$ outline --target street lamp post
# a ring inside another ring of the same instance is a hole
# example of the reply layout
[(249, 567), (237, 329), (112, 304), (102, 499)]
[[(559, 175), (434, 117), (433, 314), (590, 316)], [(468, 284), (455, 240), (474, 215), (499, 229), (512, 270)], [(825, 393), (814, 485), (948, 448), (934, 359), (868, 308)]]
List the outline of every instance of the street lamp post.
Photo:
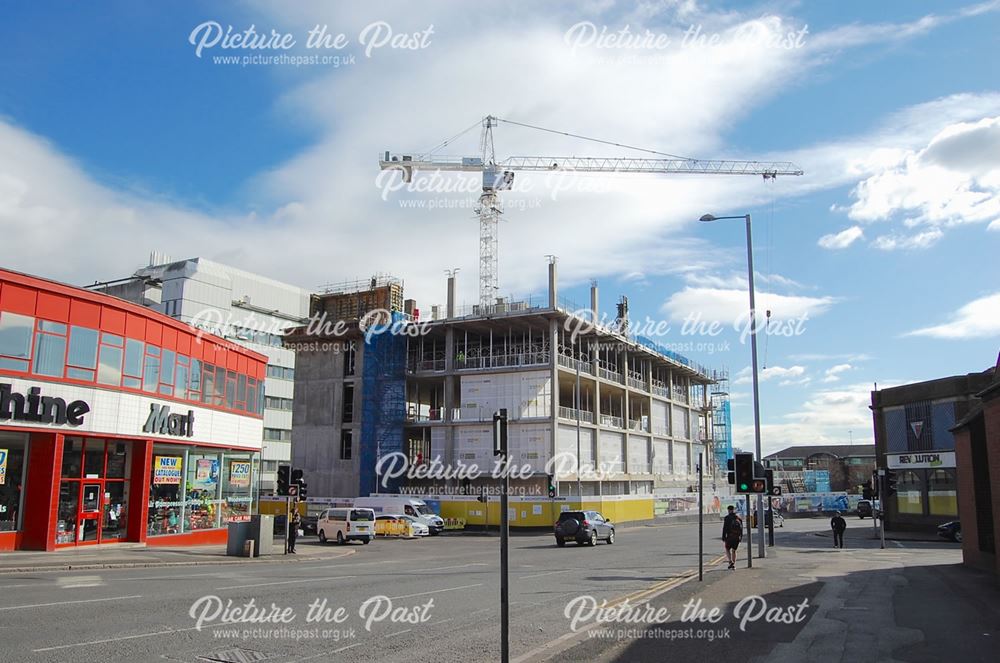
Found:
[[(751, 335), (752, 377), (755, 443), (755, 453), (757, 461), (762, 463), (758, 369), (756, 335), (757, 329), (755, 309), (755, 295), (752, 246), (751, 217), (749, 213), (741, 216), (726, 216), (718, 217), (708, 214), (701, 216), (700, 221), (707, 222), (730, 219), (744, 219), (746, 223), (746, 234), (749, 292)], [(757, 501), (758, 557), (765, 558), (764, 535), (764, 521), (766, 517), (764, 512), (762, 495), (758, 494)]]

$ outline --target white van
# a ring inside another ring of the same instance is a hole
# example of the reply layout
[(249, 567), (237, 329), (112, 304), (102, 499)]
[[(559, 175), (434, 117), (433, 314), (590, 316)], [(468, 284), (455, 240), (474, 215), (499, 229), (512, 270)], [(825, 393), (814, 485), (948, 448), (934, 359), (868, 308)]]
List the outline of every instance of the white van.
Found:
[(366, 544), (375, 539), (375, 514), (372, 509), (364, 508), (330, 508), (317, 518), (317, 533), (321, 544), (335, 539), (338, 544), (344, 544), (348, 541), (359, 540)]
[(376, 514), (403, 514), (413, 516), (428, 526), (431, 535), (440, 534), (444, 529), (444, 521), (422, 500), (407, 496), (370, 496), (356, 498), (353, 506), (373, 509)]

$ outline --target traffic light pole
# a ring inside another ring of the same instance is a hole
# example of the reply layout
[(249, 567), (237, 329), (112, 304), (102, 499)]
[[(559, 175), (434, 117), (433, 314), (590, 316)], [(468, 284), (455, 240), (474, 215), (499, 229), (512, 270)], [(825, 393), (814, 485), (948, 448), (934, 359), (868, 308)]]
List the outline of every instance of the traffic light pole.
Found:
[(501, 458), (503, 471), (500, 501), (500, 590), (501, 612), (501, 663), (509, 663), (509, 542), (509, 471), (507, 429), (507, 409), (500, 409), (494, 415), (494, 454)]
[(886, 487), (885, 474), (884, 470), (879, 470), (879, 493), (880, 515), (879, 519), (880, 523), (880, 548), (885, 549), (885, 538), (884, 534), (885, 528), (885, 519), (887, 503)]
[(747, 568), (752, 568), (752, 525), (750, 516), (751, 500), (749, 492), (746, 496), (747, 522)]
[(699, 510), (698, 547), (699, 573), (699, 581), (703, 581), (703, 567), (704, 559), (703, 555), (704, 537), (703, 533), (704, 517), (703, 468), (703, 453), (699, 453), (698, 462), (698, 469), (699, 481), (698, 488), (699, 492), (698, 505)]
[(284, 553), (286, 556), (289, 552), (289, 548), (288, 544), (289, 538), (290, 504), (291, 498), (286, 495), (285, 500), (285, 518), (284, 541)]

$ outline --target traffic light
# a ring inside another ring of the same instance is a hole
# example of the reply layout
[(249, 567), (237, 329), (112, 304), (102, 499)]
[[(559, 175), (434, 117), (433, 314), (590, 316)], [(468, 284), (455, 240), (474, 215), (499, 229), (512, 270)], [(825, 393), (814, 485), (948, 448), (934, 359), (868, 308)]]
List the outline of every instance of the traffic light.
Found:
[(277, 495), (282, 496), (289, 496), (289, 491), (291, 466), (287, 465), (279, 465), (277, 473)]
[(871, 492), (872, 496), (871, 499), (879, 499), (880, 495), (880, 485), (878, 471), (874, 470), (872, 473), (871, 486)]
[(752, 483), (754, 480), (754, 465), (753, 454), (747, 453), (737, 453), (734, 460), (735, 470), (735, 480), (737, 492), (746, 493), (751, 492)]
[(735, 459), (727, 459), (727, 470), (728, 468), (727, 479), (729, 484), (734, 485), (736, 484), (735, 463)]
[(862, 492), (862, 498), (866, 500), (870, 500), (874, 499), (874, 493), (873, 489), (869, 486), (864, 486)]
[(548, 475), (548, 494), (549, 498), (555, 498), (557, 494), (557, 491), (555, 483), (554, 476), (552, 475)]
[(300, 469), (292, 469), (290, 477), (290, 484), (297, 487), (295, 493), (298, 497), (301, 500), (305, 498), (307, 493), (306, 494), (307, 485), (303, 477), (303, 471)]
[(774, 484), (774, 471), (770, 469), (766, 469), (765, 473), (766, 485), (766, 493), (769, 495), (774, 497), (781, 496), (781, 487)]
[(897, 479), (898, 481), (897, 473), (893, 470), (887, 469), (885, 472), (885, 486), (886, 498), (896, 494), (897, 490)]

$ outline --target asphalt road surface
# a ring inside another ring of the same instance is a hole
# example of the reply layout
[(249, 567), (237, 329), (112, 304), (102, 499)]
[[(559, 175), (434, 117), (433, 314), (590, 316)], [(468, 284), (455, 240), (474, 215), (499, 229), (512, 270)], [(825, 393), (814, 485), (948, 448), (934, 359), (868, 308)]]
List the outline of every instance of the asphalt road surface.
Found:
[[(23, 573), (0, 576), (0, 661), (289, 661), (462, 661), (499, 659), (499, 539), (495, 537), (446, 535), (418, 540), (379, 540), (365, 547), (354, 543), (351, 556), (299, 563), (251, 562), (236, 565)], [(614, 545), (555, 547), (551, 535), (515, 536), (511, 538), (511, 657), (544, 645), (567, 632), (566, 603), (582, 595), (611, 600), (633, 594), (697, 569), (697, 524), (620, 528)], [(720, 557), (719, 522), (713, 519), (705, 523), (705, 563)], [(314, 537), (307, 537), (299, 546), (319, 545)]]

